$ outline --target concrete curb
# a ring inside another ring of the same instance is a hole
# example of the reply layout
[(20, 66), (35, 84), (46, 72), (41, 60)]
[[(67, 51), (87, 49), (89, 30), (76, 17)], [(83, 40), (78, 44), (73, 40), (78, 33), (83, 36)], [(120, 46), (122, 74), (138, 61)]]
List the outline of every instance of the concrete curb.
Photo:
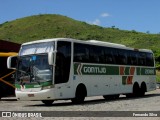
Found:
[(15, 97), (2, 97), (0, 100), (1, 101), (17, 101), (17, 98)]

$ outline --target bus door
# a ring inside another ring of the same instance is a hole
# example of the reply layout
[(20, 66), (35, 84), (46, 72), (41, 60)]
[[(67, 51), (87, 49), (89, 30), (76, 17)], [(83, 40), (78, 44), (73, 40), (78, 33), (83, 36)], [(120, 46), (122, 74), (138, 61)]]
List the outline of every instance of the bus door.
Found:
[(72, 95), (71, 91), (72, 87), (72, 81), (69, 80), (70, 76), (70, 72), (71, 60), (71, 42), (62, 41), (58, 41), (57, 44), (57, 51), (56, 58), (55, 75), (55, 85), (56, 91), (57, 95), (56, 93), (57, 98), (70, 98)]

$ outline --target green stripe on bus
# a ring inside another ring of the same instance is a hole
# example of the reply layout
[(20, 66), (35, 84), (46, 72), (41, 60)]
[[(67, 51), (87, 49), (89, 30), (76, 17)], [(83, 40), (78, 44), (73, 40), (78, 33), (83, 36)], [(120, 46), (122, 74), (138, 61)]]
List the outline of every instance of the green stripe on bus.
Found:
[(79, 64), (81, 63), (77, 64), (79, 63), (75, 63), (74, 66), (74, 74), (77, 75), (118, 75), (119, 73), (119, 67), (117, 66), (111, 66), (97, 65)]
[(130, 75), (130, 67), (125, 67), (125, 75)]
[(156, 70), (153, 68), (141, 68), (141, 75), (156, 75)]
[(74, 74), (77, 75), (132, 75), (130, 74), (135, 75), (156, 75), (156, 73), (155, 68), (138, 67), (130, 66), (131, 67), (125, 66), (114, 66), (100, 65), (96, 65), (84, 63), (74, 63)]
[(122, 84), (125, 85), (127, 84), (127, 76), (122, 76)]
[(137, 67), (136, 70), (137, 71), (137, 75), (141, 75), (141, 68)]
[(142, 68), (138, 67), (137, 69), (136, 67), (137, 73), (137, 75), (156, 75), (156, 71), (155, 68)]

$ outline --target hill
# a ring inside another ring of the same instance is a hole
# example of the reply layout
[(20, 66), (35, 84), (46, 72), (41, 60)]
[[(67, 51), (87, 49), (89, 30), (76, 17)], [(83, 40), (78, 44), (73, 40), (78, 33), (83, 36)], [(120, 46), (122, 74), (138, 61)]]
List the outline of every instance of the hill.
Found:
[(160, 34), (149, 34), (137, 32), (134, 30), (130, 31), (124, 30), (118, 30), (120, 29), (114, 27), (110, 28), (106, 28), (94, 25), (87, 24), (86, 22), (83, 22), (72, 19), (65, 16), (57, 15), (46, 14), (42, 15), (39, 15), (31, 16), (23, 18), (8, 22), (8, 21), (2, 24), (0, 24), (0, 39), (2, 39), (18, 43), (22, 43), (35, 40), (50, 38), (63, 37), (70, 38), (74, 38), (84, 40), (94, 39), (104, 41), (116, 43), (120, 43), (130, 47), (140, 48), (151, 49), (155, 52), (157, 61), (159, 60), (160, 62), (160, 49), (159, 51), (160, 45)]

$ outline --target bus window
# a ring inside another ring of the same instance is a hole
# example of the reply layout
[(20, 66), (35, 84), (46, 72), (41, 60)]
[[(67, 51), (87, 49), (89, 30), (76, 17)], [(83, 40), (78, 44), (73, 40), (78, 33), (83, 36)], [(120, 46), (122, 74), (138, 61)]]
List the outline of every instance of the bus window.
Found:
[(143, 66), (147, 65), (146, 64), (146, 54), (142, 52), (140, 52), (138, 56), (138, 65)]
[(137, 65), (138, 61), (138, 59), (137, 61), (138, 57), (137, 53), (133, 51), (129, 51), (128, 54), (128, 65)]
[(68, 81), (69, 79), (70, 70), (71, 56), (71, 44), (70, 42), (58, 41), (57, 46), (57, 53), (56, 60), (55, 75), (55, 84), (60, 83), (64, 83)]
[(112, 60), (112, 64), (119, 64), (119, 63), (118, 50), (115, 48), (111, 48), (110, 51), (111, 49)]
[(100, 51), (99, 51), (97, 46), (95, 46), (91, 45), (89, 51), (89, 56), (90, 54), (89, 58), (89, 62), (92, 63), (99, 63), (100, 59), (99, 61), (99, 55)]
[(105, 51), (105, 63), (110, 64), (114, 64), (115, 62), (114, 63), (114, 58), (115, 56), (113, 55), (117, 54), (113, 52), (115, 52), (114, 49), (108, 48), (106, 48)]
[(104, 47), (98, 47), (97, 49), (97, 53), (95, 53), (99, 56), (97, 56), (99, 59), (99, 63), (101, 64), (105, 63), (105, 51), (104, 53), (105, 49)]
[(146, 65), (149, 66), (154, 66), (154, 62), (153, 55), (152, 53), (146, 53)]
[(127, 54), (125, 50), (118, 50), (119, 52), (118, 51), (118, 56), (119, 62), (118, 60), (119, 64), (124, 65), (128, 64), (127, 63)]
[(74, 45), (74, 62), (89, 62), (89, 45), (82, 44), (76, 43)]

